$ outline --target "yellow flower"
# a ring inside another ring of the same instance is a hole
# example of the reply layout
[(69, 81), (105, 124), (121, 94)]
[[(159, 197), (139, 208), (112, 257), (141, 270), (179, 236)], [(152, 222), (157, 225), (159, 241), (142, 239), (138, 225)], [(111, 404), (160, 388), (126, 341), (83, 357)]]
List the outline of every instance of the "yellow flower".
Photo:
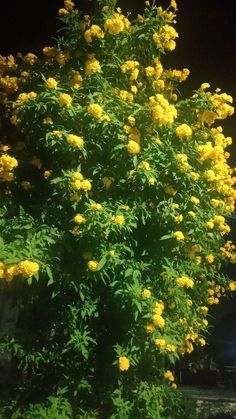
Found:
[(87, 262), (87, 266), (90, 271), (95, 272), (99, 269), (98, 268), (99, 263), (95, 260), (91, 260)]
[(129, 116), (128, 119), (129, 123), (132, 127), (135, 126), (135, 118), (133, 116)]
[(173, 232), (173, 236), (177, 241), (181, 241), (185, 240), (185, 238), (184, 234), (180, 231), (175, 231), (177, 232)]
[(171, 382), (175, 381), (174, 380), (174, 377), (172, 372), (169, 370), (167, 370), (164, 374), (164, 378), (170, 381)]
[(10, 156), (7, 154), (3, 154), (0, 158), (0, 171), (9, 171), (13, 169), (18, 166), (18, 162), (15, 158)]
[(101, 28), (97, 25), (91, 25), (91, 27), (85, 31), (84, 36), (85, 39), (87, 43), (88, 43), (92, 42), (92, 38), (97, 38), (99, 39), (104, 38), (104, 33)]
[(230, 281), (228, 285), (229, 290), (232, 291), (236, 291), (236, 281)]
[(126, 371), (128, 370), (130, 366), (130, 362), (128, 358), (124, 356), (123, 357), (119, 357), (119, 367), (120, 371)]
[(201, 346), (205, 346), (206, 344), (206, 343), (205, 339), (201, 338), (198, 339), (198, 340)]
[(154, 340), (155, 345), (161, 349), (162, 351), (165, 347), (166, 343), (165, 339), (161, 338), (158, 338)]
[(80, 185), (80, 189), (84, 190), (86, 192), (91, 190), (92, 186), (90, 181), (86, 179), (82, 181), (81, 181)]
[(153, 186), (156, 182), (155, 178), (149, 178), (148, 181), (149, 185)]
[(158, 314), (154, 314), (152, 317), (152, 319), (154, 326), (155, 326), (161, 329), (164, 328), (165, 324), (165, 320), (162, 316)]
[(80, 224), (85, 222), (86, 220), (84, 216), (80, 214), (77, 214), (73, 219), (73, 220), (76, 224)]
[(112, 182), (114, 179), (112, 178), (107, 177), (103, 177), (102, 180), (103, 184), (107, 189), (111, 186)]
[(200, 174), (195, 172), (190, 172), (191, 179), (195, 180), (193, 181), (198, 181), (200, 177)]
[(161, 315), (164, 310), (164, 304), (162, 300), (158, 300), (160, 301), (155, 302), (154, 309), (153, 308), (153, 313), (156, 314)]
[(187, 139), (191, 138), (192, 134), (192, 129), (186, 124), (180, 124), (176, 129), (176, 135), (177, 135), (179, 139)]
[(178, 277), (176, 280), (177, 285), (183, 288), (184, 287), (189, 288), (193, 288), (194, 284), (194, 281), (192, 279), (185, 276), (181, 276), (183, 277)]
[(201, 314), (206, 315), (208, 312), (208, 307), (204, 306), (201, 306), (200, 309)]
[(103, 111), (102, 107), (100, 105), (96, 104), (90, 104), (87, 109), (89, 114), (90, 114), (94, 117), (98, 119), (101, 119)]
[(214, 255), (210, 254), (209, 254), (205, 256), (205, 260), (209, 263), (212, 264), (213, 263), (215, 258), (214, 259)]
[(58, 85), (57, 81), (53, 78), (52, 77), (48, 78), (45, 82), (45, 86), (50, 89), (56, 89), (57, 87), (57, 83)]
[(53, 132), (52, 130), (52, 135), (58, 138), (61, 138), (62, 137), (62, 133), (60, 131), (56, 130), (55, 130)]
[(43, 175), (45, 179), (48, 179), (52, 174), (52, 170), (47, 170), (45, 171), (44, 171)]
[(144, 170), (149, 170), (150, 168), (150, 164), (148, 162), (144, 161), (143, 161), (139, 164), (139, 168), (140, 168)]
[(193, 204), (198, 205), (200, 204), (200, 200), (196, 197), (195, 196), (191, 196), (190, 200)]
[(66, 10), (71, 11), (72, 11), (75, 4), (70, 0), (64, 0), (64, 5)]
[(43, 124), (46, 125), (53, 125), (53, 121), (51, 117), (45, 117), (43, 120)]
[(4, 273), (5, 267), (4, 263), (0, 262), (0, 279), (4, 278)]
[(113, 215), (112, 217), (112, 221), (117, 224), (122, 225), (120, 224), (124, 224), (125, 220), (124, 216), (122, 215)]
[(27, 260), (26, 260), (19, 262), (18, 267), (19, 273), (26, 277), (30, 277), (37, 274), (39, 270), (39, 265), (38, 263)]
[(146, 324), (145, 330), (146, 328), (146, 332), (150, 334), (153, 333), (154, 329), (155, 331), (155, 328), (153, 324), (148, 324), (147, 326)]
[(85, 61), (85, 72), (88, 76), (89, 75), (96, 73), (101, 72), (101, 66), (98, 60), (92, 55), (91, 55), (89, 59)]
[(60, 8), (58, 11), (58, 15), (61, 16), (65, 16), (70, 13), (69, 12), (69, 11), (64, 8)]
[(130, 140), (127, 145), (127, 149), (130, 154), (134, 155), (139, 153), (140, 151), (140, 147), (138, 143), (132, 140)]
[(70, 95), (65, 93), (61, 93), (63, 94), (60, 94), (59, 99), (59, 104), (64, 107), (70, 107), (72, 103), (72, 99)]
[(142, 293), (142, 296), (145, 298), (150, 298), (151, 296), (152, 295), (150, 290), (148, 289), (144, 289)]
[(5, 272), (4, 277), (5, 275), (5, 279), (7, 282), (11, 282), (13, 280), (14, 276), (16, 276), (20, 274), (21, 272), (19, 270), (18, 265), (14, 264), (10, 264), (12, 265), (8, 265), (5, 269)]
[(178, 190), (174, 189), (172, 185), (165, 185), (164, 190), (167, 194), (172, 196), (176, 195), (177, 191)]
[(84, 142), (83, 138), (73, 134), (69, 134), (67, 137), (67, 142), (74, 147), (78, 147), (79, 148), (83, 147), (84, 143)]
[(176, 350), (176, 346), (172, 344), (167, 344), (166, 347), (166, 351), (172, 353), (170, 352), (175, 352)]
[(208, 220), (210, 221), (206, 221), (208, 222), (206, 223), (208, 227), (208, 228), (213, 229), (214, 227), (214, 222), (212, 220)]
[(98, 203), (94, 202), (93, 201), (90, 205), (90, 208), (96, 210), (101, 210), (102, 209), (102, 205)]
[(183, 216), (184, 215), (180, 214), (176, 216), (175, 215), (174, 222), (178, 224), (182, 222), (183, 220)]
[(81, 172), (74, 172), (71, 177), (73, 181), (79, 180), (79, 181), (83, 180), (83, 174), (82, 176)]

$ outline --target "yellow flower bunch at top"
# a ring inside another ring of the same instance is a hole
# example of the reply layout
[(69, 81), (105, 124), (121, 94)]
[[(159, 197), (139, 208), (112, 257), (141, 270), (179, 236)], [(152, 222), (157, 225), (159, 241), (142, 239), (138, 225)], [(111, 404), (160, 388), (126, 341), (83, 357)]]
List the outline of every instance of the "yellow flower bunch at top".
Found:
[(116, 35), (122, 32), (130, 27), (130, 21), (123, 15), (119, 13), (114, 13), (113, 17), (106, 20), (104, 24), (104, 30), (108, 32), (112, 35)]
[(95, 38), (101, 39), (104, 38), (104, 33), (100, 27), (101, 26), (95, 25), (91, 25), (91, 27), (85, 31), (84, 36), (85, 39), (87, 43), (93, 42), (92, 41), (92, 39)]
[(214, 106), (218, 117), (218, 119), (224, 119), (228, 117), (229, 116), (233, 115), (234, 111), (234, 107), (228, 104), (233, 102), (233, 101), (232, 97), (229, 95), (225, 93), (219, 94), (216, 93), (210, 97), (210, 100)]
[(178, 37), (178, 33), (176, 31), (173, 26), (167, 24), (162, 27), (161, 33), (159, 34), (155, 32), (152, 37), (153, 40), (156, 45), (157, 48), (161, 48), (163, 44), (165, 49), (169, 51), (173, 51), (175, 49), (176, 45), (175, 39)]

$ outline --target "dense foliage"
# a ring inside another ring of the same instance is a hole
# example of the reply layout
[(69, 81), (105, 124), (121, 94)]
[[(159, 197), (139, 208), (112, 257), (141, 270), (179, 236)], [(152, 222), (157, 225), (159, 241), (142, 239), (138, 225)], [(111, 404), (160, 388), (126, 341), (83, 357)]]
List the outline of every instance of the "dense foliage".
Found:
[(115, 4), (114, 0), (97, 0), (97, 12), (94, 17), (82, 15), (70, 0), (66, 0), (58, 15), (65, 29), (53, 46), (46, 46), (41, 57), (32, 54), (0, 57), (1, 117), (1, 154), (0, 158), (1, 200), (0, 276), (2, 289), (13, 294), (21, 311), (15, 335), (3, 336), (0, 351), (9, 353), (18, 371), (16, 381), (7, 394), (8, 404), (4, 414), (15, 411), (13, 418), (99, 417), (104, 418), (162, 418), (185, 417), (181, 407), (181, 395), (176, 389), (174, 365), (177, 361), (204, 346), (208, 323), (207, 316), (209, 306), (219, 303), (219, 298), (236, 289), (236, 283), (221, 273), (222, 263), (236, 261), (233, 242), (224, 238), (230, 230), (226, 217), (232, 216), (235, 200), (234, 171), (227, 163), (229, 153), (225, 150), (232, 140), (224, 135), (219, 121), (233, 114), (232, 97), (218, 89), (211, 93), (206, 82), (188, 99), (180, 97), (179, 86), (189, 75), (189, 70), (164, 69), (160, 58), (167, 52), (174, 50), (177, 33), (173, 26), (177, 4), (172, 0), (167, 11), (146, 2), (145, 13), (130, 21)]

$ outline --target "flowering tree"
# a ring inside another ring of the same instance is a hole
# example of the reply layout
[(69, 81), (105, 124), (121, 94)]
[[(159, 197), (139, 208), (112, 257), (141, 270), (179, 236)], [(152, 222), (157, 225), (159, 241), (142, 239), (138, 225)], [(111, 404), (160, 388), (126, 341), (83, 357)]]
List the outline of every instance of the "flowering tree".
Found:
[[(71, 0), (66, 0), (58, 15), (64, 26), (63, 36), (58, 36), (55, 46), (43, 47), (43, 57), (31, 54), (0, 57), (0, 80), (2, 105), (0, 174), (1, 182), (1, 259), (0, 268), (1, 288), (15, 294), (21, 313), (15, 336), (3, 336), (0, 350), (10, 353), (18, 368), (16, 384), (10, 391), (15, 417), (97, 417), (126, 418), (146, 416), (150, 418), (184, 417), (179, 402), (181, 397), (176, 388), (174, 366), (177, 360), (204, 346), (209, 306), (219, 303), (219, 298), (236, 289), (236, 283), (219, 272), (224, 261), (235, 262), (234, 244), (223, 237), (231, 230), (225, 219), (234, 211), (235, 196), (233, 170), (227, 163), (229, 154), (225, 149), (231, 142), (231, 138), (225, 137), (219, 121), (233, 114), (232, 98), (218, 89), (211, 93), (206, 82), (187, 100), (179, 96), (179, 84), (189, 76), (189, 70), (164, 69), (161, 60), (164, 53), (174, 50), (178, 35), (173, 26), (175, 22), (176, 2), (172, 0), (167, 10), (146, 3), (145, 12), (131, 22), (115, 4), (115, 0), (98, 0), (96, 17), (82, 16)], [(33, 402), (26, 413), (21, 408)]]

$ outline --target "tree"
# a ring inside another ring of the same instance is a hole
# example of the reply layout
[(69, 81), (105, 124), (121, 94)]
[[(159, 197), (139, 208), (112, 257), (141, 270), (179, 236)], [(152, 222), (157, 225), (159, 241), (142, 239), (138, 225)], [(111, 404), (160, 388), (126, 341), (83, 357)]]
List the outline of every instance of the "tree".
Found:
[[(146, 2), (145, 13), (130, 21), (113, 0), (97, 0), (97, 14), (93, 17), (82, 15), (70, 0), (66, 0), (58, 15), (64, 26), (63, 35), (57, 37), (55, 45), (44, 47), (42, 58), (32, 54), (0, 57), (2, 114), (0, 171), (2, 195), (1, 220), (1, 287), (14, 293), (21, 308), (19, 326), (14, 336), (4, 336), (0, 351), (9, 351), (19, 370), (16, 384), (10, 391), (10, 397), (18, 399), (9, 411), (16, 410), (12, 417), (81, 417), (85, 415), (116, 418), (148, 417), (152, 418), (183, 417), (180, 394), (176, 389), (174, 366), (177, 360), (204, 346), (208, 322), (206, 317), (210, 306), (219, 302), (219, 298), (236, 289), (236, 284), (220, 272), (223, 261), (235, 262), (234, 244), (223, 237), (231, 230), (225, 219), (233, 213), (235, 197), (233, 170), (226, 162), (230, 154), (224, 150), (231, 142), (231, 138), (225, 137), (218, 121), (233, 114), (232, 98), (218, 89), (212, 93), (206, 82), (188, 99), (183, 99), (179, 92), (179, 84), (188, 78), (189, 70), (164, 69), (161, 60), (162, 56), (175, 48), (178, 35), (174, 27), (177, 6), (174, 0), (166, 10)], [(32, 403), (25, 414), (23, 408)]]

